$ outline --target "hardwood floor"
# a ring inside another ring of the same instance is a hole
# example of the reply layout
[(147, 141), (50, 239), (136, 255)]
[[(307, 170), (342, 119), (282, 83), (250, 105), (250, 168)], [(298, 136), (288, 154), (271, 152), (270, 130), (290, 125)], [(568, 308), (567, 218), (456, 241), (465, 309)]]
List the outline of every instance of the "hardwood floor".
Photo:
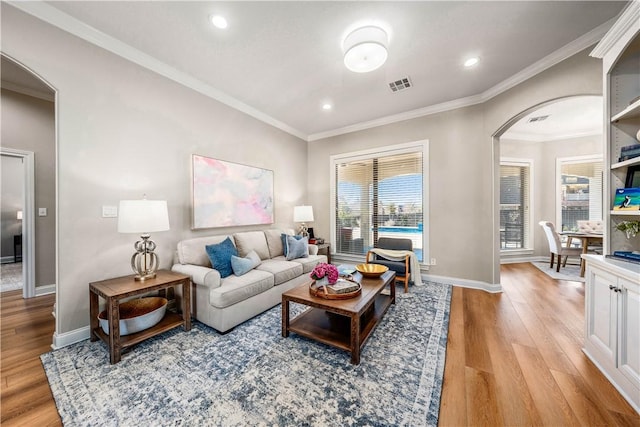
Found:
[(5, 426), (62, 426), (39, 356), (50, 350), (55, 326), (52, 312), (55, 301), (55, 295), (48, 295), (24, 300), (22, 296), (22, 290), (0, 293), (0, 425)]
[(640, 426), (640, 417), (581, 351), (583, 341), (584, 301), (584, 283), (553, 280), (529, 263), (502, 265), (500, 279), (505, 291), (499, 295), (470, 289), (454, 288), (451, 311), (444, 381), (440, 409), (439, 426), (551, 425)]
[[(501, 270), (504, 293), (490, 294), (477, 290), (454, 288), (452, 302), (445, 371), (439, 422), (441, 426), (601, 425), (614, 426), (640, 426), (640, 418), (581, 351), (583, 337), (584, 287), (583, 283), (553, 280), (528, 263), (504, 265)], [(57, 426), (61, 424), (39, 357), (41, 353), (49, 351), (55, 322), (51, 314), (54, 296), (46, 296), (23, 300), (19, 291), (1, 293), (0, 304), (1, 335), (0, 339), (1, 385), (1, 425)]]

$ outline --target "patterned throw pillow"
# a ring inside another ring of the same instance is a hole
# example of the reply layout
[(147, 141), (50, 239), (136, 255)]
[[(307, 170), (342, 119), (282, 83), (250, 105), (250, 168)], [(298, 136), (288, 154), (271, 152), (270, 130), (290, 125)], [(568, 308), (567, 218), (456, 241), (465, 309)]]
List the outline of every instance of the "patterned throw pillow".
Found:
[(231, 261), (232, 256), (238, 256), (238, 251), (228, 236), (225, 240), (217, 244), (207, 245), (205, 248), (214, 269), (218, 270), (222, 278), (230, 276), (233, 272)]
[(308, 237), (304, 237), (300, 239), (297, 239), (293, 236), (287, 235), (285, 240), (286, 244), (286, 259), (291, 260), (299, 258), (305, 258), (309, 256), (308, 249)]
[(231, 263), (233, 272), (236, 276), (240, 276), (245, 274), (253, 269), (258, 266), (261, 262), (261, 260), (257, 253), (253, 250), (252, 250), (243, 258), (236, 256), (231, 256)]

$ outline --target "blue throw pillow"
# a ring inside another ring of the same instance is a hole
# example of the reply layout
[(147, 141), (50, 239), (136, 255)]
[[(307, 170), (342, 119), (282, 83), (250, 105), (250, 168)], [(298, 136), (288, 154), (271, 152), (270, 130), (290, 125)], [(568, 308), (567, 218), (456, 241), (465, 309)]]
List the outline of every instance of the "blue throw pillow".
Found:
[(219, 271), (222, 278), (230, 276), (233, 272), (231, 262), (231, 257), (238, 255), (237, 249), (228, 236), (223, 242), (217, 244), (207, 245), (205, 248), (211, 262), (213, 268)]
[(297, 240), (294, 236), (286, 235), (286, 248), (287, 246), (286, 254), (287, 252), (286, 259), (291, 260), (299, 258), (304, 258), (308, 257), (308, 238), (306, 237)]
[(292, 237), (293, 237), (298, 240), (300, 240), (304, 237), (300, 235), (295, 235), (293, 236), (283, 233), (282, 232), (281, 237), (283, 248), (283, 253), (286, 258), (288, 251), (286, 240), (287, 236)]
[(231, 261), (232, 269), (235, 276), (240, 276), (245, 274), (257, 266), (261, 263), (261, 259), (254, 250), (253, 250), (248, 253), (246, 257), (242, 258), (237, 256), (232, 256)]

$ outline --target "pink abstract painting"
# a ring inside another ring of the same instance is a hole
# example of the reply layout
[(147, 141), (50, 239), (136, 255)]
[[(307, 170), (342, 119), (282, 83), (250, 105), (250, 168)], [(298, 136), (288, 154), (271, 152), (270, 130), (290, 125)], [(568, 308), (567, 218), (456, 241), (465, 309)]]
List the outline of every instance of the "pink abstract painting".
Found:
[(193, 215), (193, 229), (262, 224), (270, 224), (274, 223), (273, 204), (273, 171), (210, 158), (193, 154), (192, 159), (193, 183), (192, 197)]

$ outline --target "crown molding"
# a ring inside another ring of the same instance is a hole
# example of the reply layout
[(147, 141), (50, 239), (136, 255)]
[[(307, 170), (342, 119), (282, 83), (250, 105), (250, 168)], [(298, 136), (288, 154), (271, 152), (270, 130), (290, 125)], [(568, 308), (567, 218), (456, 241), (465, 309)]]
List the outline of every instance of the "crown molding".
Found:
[(602, 59), (606, 54), (629, 29), (639, 25), (640, 19), (640, 1), (636, 0), (632, 0), (620, 14), (618, 19), (611, 28), (609, 32), (605, 34), (597, 45), (590, 54), (591, 56)]
[(24, 12), (82, 39), (154, 72), (226, 105), (285, 132), (306, 141), (306, 134), (250, 106), (211, 86), (135, 48), (90, 26), (51, 6), (41, 1), (6, 1), (11, 5)]
[(527, 80), (561, 62), (565, 60), (598, 42), (614, 23), (616, 18), (613, 18), (557, 50), (512, 76), (482, 93), (483, 103)]
[(477, 104), (483, 102), (481, 95), (474, 95), (472, 96), (458, 99), (430, 106), (376, 119), (370, 121), (358, 123), (328, 131), (309, 135), (308, 141), (313, 141), (376, 127), (384, 125), (391, 124), (407, 120), (430, 115), (453, 110)]

